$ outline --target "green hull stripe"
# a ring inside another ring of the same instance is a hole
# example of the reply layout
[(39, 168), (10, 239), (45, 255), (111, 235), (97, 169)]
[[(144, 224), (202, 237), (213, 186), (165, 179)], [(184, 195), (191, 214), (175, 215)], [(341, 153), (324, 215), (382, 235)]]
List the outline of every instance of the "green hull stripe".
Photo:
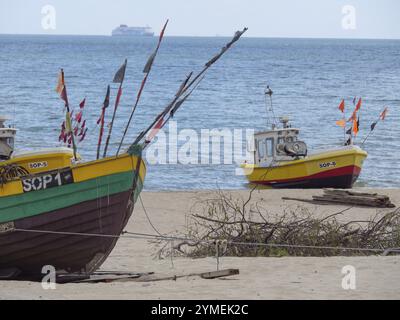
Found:
[[(67, 207), (86, 201), (126, 191), (132, 188), (134, 172), (129, 171), (80, 182), (38, 191), (34, 191), (22, 194), (2, 198), (0, 202), (0, 223), (8, 222), (41, 214), (47, 212)], [(142, 188), (142, 182), (139, 178), (137, 189), (134, 196), (134, 200), (136, 200)]]

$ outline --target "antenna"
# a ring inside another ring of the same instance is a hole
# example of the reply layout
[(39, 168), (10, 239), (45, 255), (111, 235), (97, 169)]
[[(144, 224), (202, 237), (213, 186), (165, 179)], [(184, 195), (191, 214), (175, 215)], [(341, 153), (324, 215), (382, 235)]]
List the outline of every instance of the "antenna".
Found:
[[(273, 92), (269, 86), (268, 84), (265, 90), (265, 100), (267, 115), (267, 127), (270, 123), (269, 122), (268, 115), (270, 111), (272, 114), (272, 129), (274, 129), (276, 127), (274, 110), (273, 109), (273, 105), (272, 98)], [(270, 105), (268, 108), (267, 96), (269, 96), (270, 104)]]

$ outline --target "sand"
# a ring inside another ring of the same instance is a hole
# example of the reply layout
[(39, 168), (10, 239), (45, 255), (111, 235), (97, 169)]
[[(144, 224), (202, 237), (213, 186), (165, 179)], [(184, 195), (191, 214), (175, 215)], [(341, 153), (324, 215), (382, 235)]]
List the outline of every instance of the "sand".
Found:
[[(21, 281), (0, 281), (0, 299), (400, 299), (400, 256), (370, 256), (366, 257), (316, 257), (248, 258), (224, 257), (220, 259), (220, 268), (236, 268), (240, 270), (240, 275), (220, 279), (206, 280), (194, 276), (155, 282), (120, 282), (93, 284), (58, 284), (54, 290), (44, 290), (40, 283)], [(157, 277), (189, 274), (216, 270), (216, 259), (212, 257), (199, 259), (179, 258), (158, 259), (154, 257), (156, 249), (154, 244), (142, 239), (120, 239), (116, 247), (102, 267), (102, 270), (116, 270), (136, 272), (154, 272)], [(142, 192), (142, 199), (153, 224), (160, 232), (165, 234), (185, 230), (186, 216), (197, 201), (212, 198), (216, 191), (194, 191), (192, 192)], [(332, 205), (315, 205), (281, 200), (282, 196), (310, 198), (314, 194), (322, 192), (315, 190), (260, 190), (253, 194), (254, 201), (263, 199), (271, 212), (280, 213), (288, 207), (295, 208), (300, 205), (307, 207), (316, 215), (327, 215), (341, 210), (347, 207)], [(155, 233), (150, 225), (139, 202), (127, 227), (128, 232)], [(341, 218), (345, 220), (371, 217), (378, 211), (391, 209), (352, 208), (344, 213)], [(348, 265), (354, 266), (356, 273), (356, 289), (342, 289), (342, 268)], [(400, 190), (375, 190), (367, 190), (389, 195), (394, 204), (400, 206)], [(228, 191), (235, 196), (244, 197), (248, 196), (248, 191)]]

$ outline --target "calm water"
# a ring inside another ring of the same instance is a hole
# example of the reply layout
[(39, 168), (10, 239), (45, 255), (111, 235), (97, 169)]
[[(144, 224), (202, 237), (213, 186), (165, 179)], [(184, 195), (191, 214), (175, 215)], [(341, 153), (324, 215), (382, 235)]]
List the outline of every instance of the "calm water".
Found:
[[(338, 145), (343, 139), (343, 130), (334, 124), (340, 116), (337, 106), (342, 97), (350, 104), (353, 96), (363, 96), (364, 102), (360, 116), (360, 138), (368, 133), (370, 125), (385, 105), (391, 107), (387, 121), (379, 124), (365, 145), (369, 154), (358, 184), (370, 187), (400, 187), (400, 126), (400, 41), (276, 39), (243, 39), (216, 65), (211, 69), (201, 86), (177, 115), (178, 129), (229, 128), (245, 128), (263, 129), (266, 121), (263, 91), (267, 83), (274, 89), (275, 113), (290, 115), (294, 125), (302, 129), (301, 135), (311, 148)], [(78, 151), (87, 159), (94, 159), (98, 132), (94, 130), (107, 85), (124, 59), (129, 58), (124, 93), (115, 125), (111, 148), (115, 150), (143, 75), (141, 71), (157, 39), (117, 39), (109, 37), (31, 36), (0, 36), (0, 113), (14, 116), (14, 123), (19, 128), (17, 146), (23, 149), (58, 146), (59, 127), (62, 120), (62, 103), (54, 91), (59, 67), (65, 68), (69, 97), (72, 105), (77, 105), (83, 97), (87, 97), (86, 116), (89, 127), (89, 135)], [(182, 80), (188, 72), (201, 66), (228, 41), (223, 38), (180, 38), (168, 37), (163, 43), (125, 145), (155, 117), (171, 98)], [(147, 190), (219, 188), (246, 188), (245, 177), (235, 176), (235, 165), (176, 165), (149, 165), (146, 186)]]

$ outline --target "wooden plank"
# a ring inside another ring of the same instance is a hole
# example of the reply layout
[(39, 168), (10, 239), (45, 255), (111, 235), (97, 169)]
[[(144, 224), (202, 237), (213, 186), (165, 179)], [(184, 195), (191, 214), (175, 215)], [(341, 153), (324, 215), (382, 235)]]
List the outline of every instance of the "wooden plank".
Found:
[(317, 201), (321, 201), (339, 203), (343, 203), (362, 206), (378, 207), (382, 207), (391, 208), (396, 207), (390, 202), (384, 201), (377, 199), (370, 199), (359, 197), (339, 197), (317, 196), (313, 196), (313, 200)]
[(200, 273), (195, 273), (183, 275), (176, 275), (164, 277), (154, 278), (152, 277), (133, 279), (133, 281), (144, 282), (164, 281), (165, 280), (173, 280), (175, 281), (180, 278), (197, 276), (202, 278), (205, 279), (215, 279), (217, 278), (231, 276), (239, 274), (239, 269), (225, 269), (223, 270)]
[(324, 189), (324, 193), (329, 194), (348, 195), (362, 196), (373, 197), (379, 195), (376, 193), (370, 193), (354, 191), (350, 190), (334, 189)]
[(223, 270), (216, 271), (210, 272), (208, 272), (200, 274), (200, 277), (204, 279), (212, 279), (229, 276), (238, 275), (239, 273), (239, 269), (227, 269)]

